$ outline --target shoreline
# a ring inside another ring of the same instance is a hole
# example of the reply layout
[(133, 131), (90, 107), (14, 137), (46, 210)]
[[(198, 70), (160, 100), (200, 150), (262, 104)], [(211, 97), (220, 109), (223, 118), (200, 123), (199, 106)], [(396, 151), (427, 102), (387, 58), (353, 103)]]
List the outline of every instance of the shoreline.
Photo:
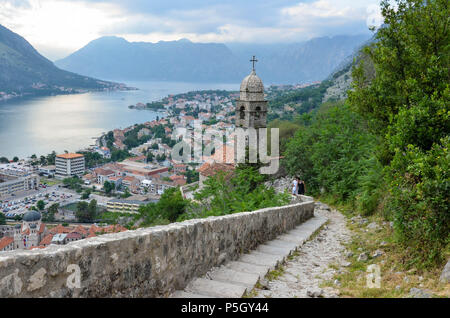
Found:
[(46, 93), (40, 93), (36, 92), (32, 93), (25, 93), (17, 94), (17, 92), (13, 92), (8, 94), (0, 95), (0, 105), (3, 103), (14, 101), (22, 99), (41, 97), (63, 96), (68, 95), (77, 95), (96, 92), (100, 92), (123, 91), (136, 91), (140, 88), (124, 86), (124, 88), (110, 89), (112, 88), (96, 89), (88, 89), (88, 90), (67, 92), (63, 91), (55, 93), (56, 92)]

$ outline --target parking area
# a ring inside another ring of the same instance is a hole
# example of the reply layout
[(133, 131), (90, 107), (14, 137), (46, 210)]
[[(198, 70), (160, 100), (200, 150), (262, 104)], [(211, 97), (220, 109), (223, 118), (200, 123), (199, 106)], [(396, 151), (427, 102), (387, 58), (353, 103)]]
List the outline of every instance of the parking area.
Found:
[(42, 200), (45, 204), (45, 209), (49, 208), (53, 204), (57, 203), (61, 206), (76, 202), (79, 200), (80, 196), (76, 192), (57, 186), (59, 185), (47, 186), (41, 184), (38, 190), (29, 191), (15, 194), (16, 195), (0, 198), (0, 210), (7, 218), (12, 219), (18, 215), (21, 216), (29, 210), (32, 206), (36, 206), (38, 201)]

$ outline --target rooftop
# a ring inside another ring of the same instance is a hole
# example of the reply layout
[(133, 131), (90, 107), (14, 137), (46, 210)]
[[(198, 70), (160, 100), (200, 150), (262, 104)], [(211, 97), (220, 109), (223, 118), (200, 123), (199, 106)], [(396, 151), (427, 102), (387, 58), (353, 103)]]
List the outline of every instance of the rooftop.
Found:
[(56, 157), (66, 159), (72, 159), (84, 157), (82, 154), (72, 153), (68, 153), (66, 154), (61, 154), (56, 156)]

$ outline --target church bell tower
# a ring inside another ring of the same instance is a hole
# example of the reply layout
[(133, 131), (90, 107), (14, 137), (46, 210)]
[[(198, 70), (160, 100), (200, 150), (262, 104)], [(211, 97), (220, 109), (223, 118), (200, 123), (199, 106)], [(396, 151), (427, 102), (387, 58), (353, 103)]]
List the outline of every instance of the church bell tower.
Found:
[(236, 101), (236, 128), (266, 128), (267, 102), (264, 98), (264, 88), (262, 80), (256, 75), (255, 68), (255, 63), (257, 61), (254, 55), (250, 61), (254, 64), (252, 71), (242, 82), (240, 88), (240, 97)]

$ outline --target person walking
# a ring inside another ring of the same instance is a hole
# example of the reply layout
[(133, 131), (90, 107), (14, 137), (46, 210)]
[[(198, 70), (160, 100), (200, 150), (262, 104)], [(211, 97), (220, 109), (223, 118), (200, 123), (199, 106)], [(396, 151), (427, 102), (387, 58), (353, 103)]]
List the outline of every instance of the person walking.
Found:
[(300, 195), (304, 195), (306, 191), (306, 186), (304, 181), (299, 178), (298, 179), (298, 194)]
[(298, 190), (298, 178), (294, 178), (293, 182), (292, 191), (292, 195), (297, 196)]

